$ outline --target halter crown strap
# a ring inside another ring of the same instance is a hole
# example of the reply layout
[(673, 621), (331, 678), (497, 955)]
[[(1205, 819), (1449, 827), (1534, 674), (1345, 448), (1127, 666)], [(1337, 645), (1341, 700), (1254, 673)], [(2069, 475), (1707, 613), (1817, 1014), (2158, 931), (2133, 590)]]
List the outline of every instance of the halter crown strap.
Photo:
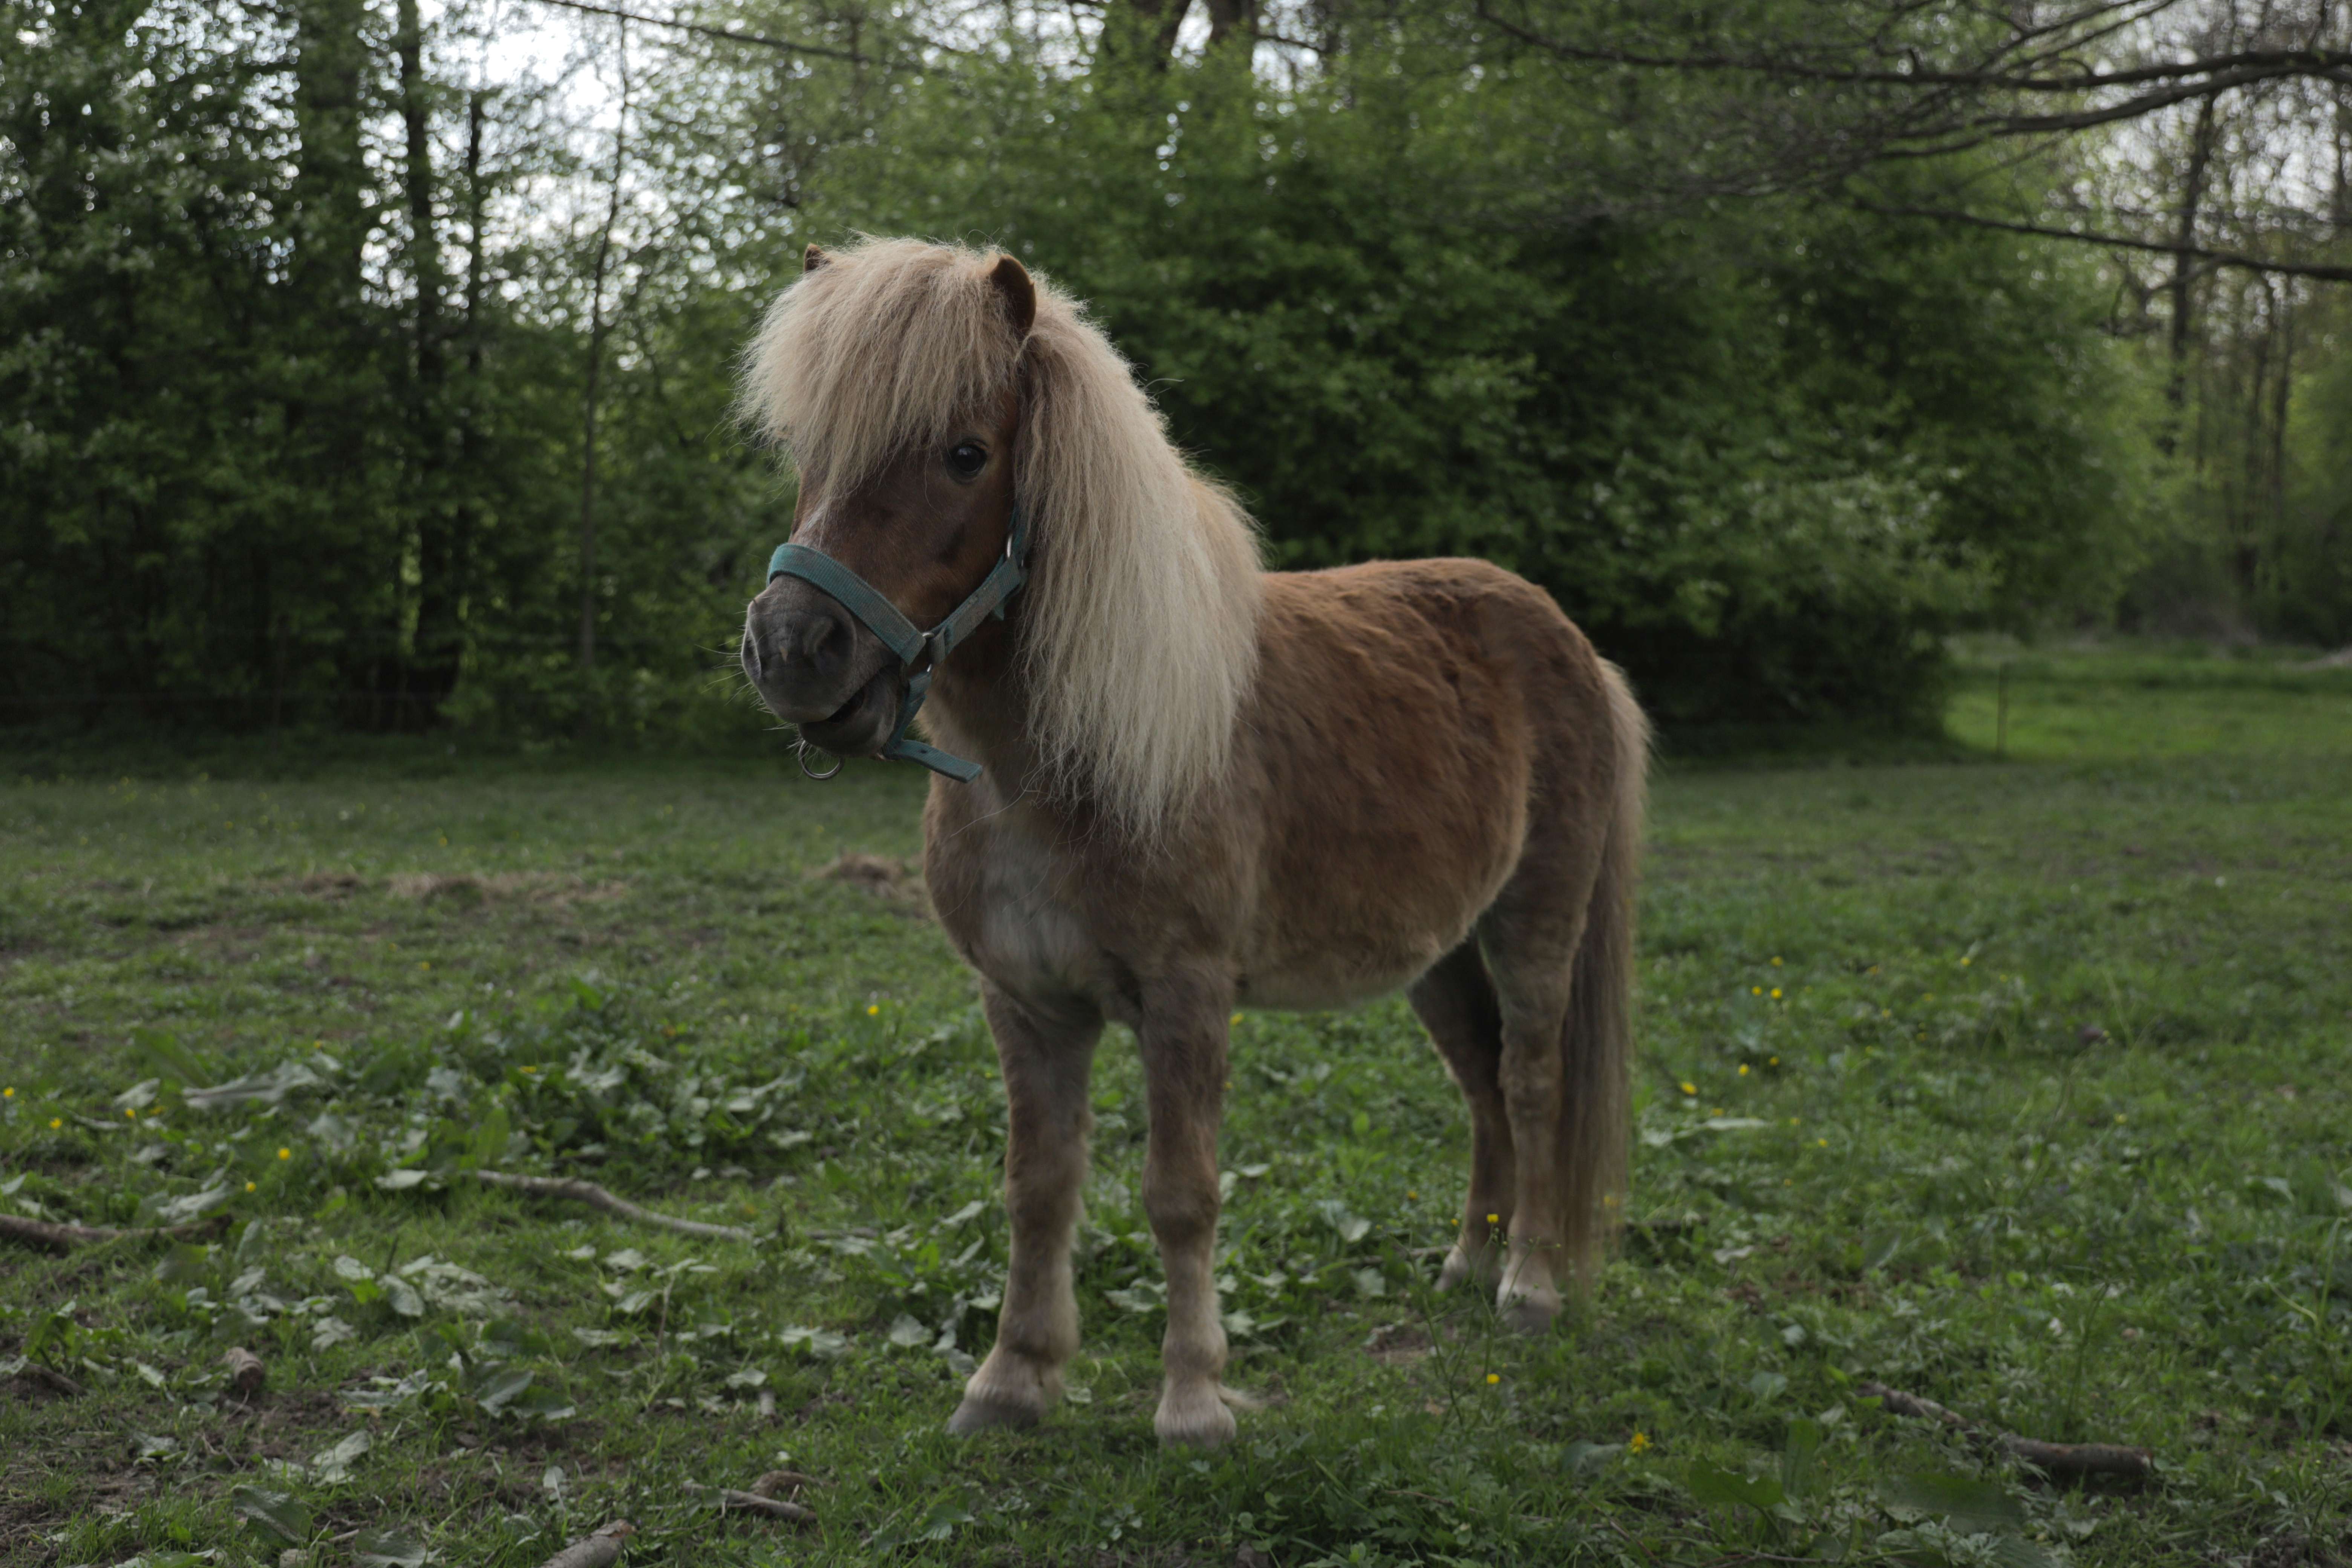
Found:
[(887, 759), (913, 761), (942, 775), (968, 784), (982, 773), (980, 765), (907, 737), (908, 729), (927, 696), (934, 668), (991, 616), (1002, 619), (1004, 605), (1026, 580), (1026, 519), (1017, 502), (1013, 510), (1004, 553), (975, 589), (928, 633), (919, 629), (884, 595), (846, 566), (814, 547), (787, 542), (778, 546), (770, 559), (768, 581), (785, 574), (805, 581), (839, 603), (897, 655), (908, 678), (897, 724), (880, 754)]

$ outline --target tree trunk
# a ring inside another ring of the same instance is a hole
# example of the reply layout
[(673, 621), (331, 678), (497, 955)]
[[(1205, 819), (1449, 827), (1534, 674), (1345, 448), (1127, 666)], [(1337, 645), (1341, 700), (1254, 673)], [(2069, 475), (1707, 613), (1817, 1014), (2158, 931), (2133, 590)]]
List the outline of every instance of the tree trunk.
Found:
[(2166, 390), (2168, 412), (2158, 447), (2168, 457), (2177, 451), (2186, 394), (2188, 360), (2193, 326), (2193, 289), (2197, 262), (2194, 254), (2199, 216), (2215, 139), (2215, 100), (2210, 96), (2200, 100), (2194, 124), (2175, 238), (2177, 248), (2170, 294), (2169, 368)]
[(483, 448), (481, 427), (486, 327), (481, 315), (485, 269), (483, 231), (485, 195), (481, 168), (486, 112), (484, 93), (478, 89), (468, 93), (464, 184), (467, 225), (467, 263), (462, 289), (462, 334), (465, 346), (464, 372), (456, 410), (457, 445), (453, 502), (450, 512), (449, 575), (453, 590), (451, 617), (456, 633), (449, 682), (452, 691), (463, 668), (466, 617), (473, 572), (473, 545), (478, 528)]
[(613, 236), (621, 205), (626, 152), (626, 134), (631, 96), (625, 21), (619, 24), (619, 54), (621, 83), (607, 208), (595, 249), (593, 271), (589, 352), (583, 399), (583, 444), (579, 535), (579, 572), (581, 583), (578, 663), (583, 672), (593, 668), (595, 647), (596, 471), (600, 384), (607, 323), (604, 312), (604, 289), (611, 258)]
[[(1104, 43), (1115, 53), (1132, 41), (1139, 46), (1156, 66), (1165, 67), (1171, 56), (1182, 24), (1194, 0), (1126, 0), (1123, 6), (1114, 5), (1105, 13)], [(1223, 0), (1232, 5), (1237, 0)]]
[(293, 500), (279, 522), (280, 579), (305, 584), (303, 624), (293, 628), (297, 646), (331, 632), (343, 647), (341, 686), (364, 693), (362, 722), (378, 727), (396, 660), (386, 659), (399, 628), (396, 597), (383, 586), (397, 580), (402, 540), (379, 530), (383, 509), (369, 471), (369, 440), (383, 388), (363, 298), (363, 258), (373, 223), (361, 127), (369, 55), (362, 34), (367, 14), (363, 0), (297, 0), (294, 121), (299, 144), (289, 237), (291, 252), (282, 320), (287, 479)]
[(459, 650), (458, 605), (463, 586), (457, 579), (447, 468), (444, 302), (446, 278), (435, 206), (429, 91), (422, 63), (422, 36), (417, 0), (397, 0), (396, 40), (405, 142), (405, 196), (410, 223), (409, 258), (415, 291), (412, 372), (408, 411), (414, 470), (412, 490), (419, 579), (415, 628), (404, 689), (405, 722), (423, 726), (454, 686)]
[(1229, 37), (1238, 37), (1246, 43), (1255, 41), (1256, 16), (1256, 0), (1207, 0), (1210, 26), (1209, 45), (1213, 49)]

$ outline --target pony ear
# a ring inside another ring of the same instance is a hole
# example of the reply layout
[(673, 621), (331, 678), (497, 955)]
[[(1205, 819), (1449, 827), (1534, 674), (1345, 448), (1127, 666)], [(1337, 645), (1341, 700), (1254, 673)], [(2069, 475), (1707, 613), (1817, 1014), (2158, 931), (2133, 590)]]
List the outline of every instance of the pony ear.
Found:
[(1009, 321), (1016, 338), (1025, 339), (1034, 325), (1036, 309), (1036, 297), (1034, 282), (1020, 262), (1010, 254), (1000, 257), (990, 276), (990, 281), (1002, 297)]
[(803, 274), (812, 273), (829, 263), (832, 258), (818, 245), (812, 243), (805, 249), (803, 258)]

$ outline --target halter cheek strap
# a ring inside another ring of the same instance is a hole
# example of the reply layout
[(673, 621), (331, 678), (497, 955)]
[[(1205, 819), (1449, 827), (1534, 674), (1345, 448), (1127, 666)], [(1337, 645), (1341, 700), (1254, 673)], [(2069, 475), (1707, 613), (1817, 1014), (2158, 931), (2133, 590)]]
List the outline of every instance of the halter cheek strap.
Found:
[(897, 655), (907, 680), (897, 723), (880, 755), (887, 759), (913, 761), (942, 775), (968, 784), (982, 772), (980, 765), (908, 738), (907, 731), (927, 696), (933, 670), (989, 616), (1002, 619), (1005, 604), (1026, 580), (1026, 518), (1017, 502), (1012, 511), (1004, 553), (977, 587), (941, 621), (927, 632), (918, 628), (882, 593), (842, 563), (815, 548), (789, 542), (779, 545), (771, 557), (767, 581), (786, 575), (803, 580), (835, 600)]

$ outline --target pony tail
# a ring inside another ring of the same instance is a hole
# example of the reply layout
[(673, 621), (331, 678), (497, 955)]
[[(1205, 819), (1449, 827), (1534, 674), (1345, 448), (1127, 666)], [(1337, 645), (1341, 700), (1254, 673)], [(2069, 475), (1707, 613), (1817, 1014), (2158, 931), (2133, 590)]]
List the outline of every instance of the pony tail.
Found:
[(1556, 1148), (1564, 1260), (1577, 1283), (1589, 1286), (1622, 1227), (1627, 1196), (1635, 900), (1651, 742), (1649, 725), (1621, 670), (1603, 660), (1601, 671), (1614, 755), (1610, 825), (1581, 940), (1574, 962), (1570, 1002), (1560, 1039), (1562, 1091)]

